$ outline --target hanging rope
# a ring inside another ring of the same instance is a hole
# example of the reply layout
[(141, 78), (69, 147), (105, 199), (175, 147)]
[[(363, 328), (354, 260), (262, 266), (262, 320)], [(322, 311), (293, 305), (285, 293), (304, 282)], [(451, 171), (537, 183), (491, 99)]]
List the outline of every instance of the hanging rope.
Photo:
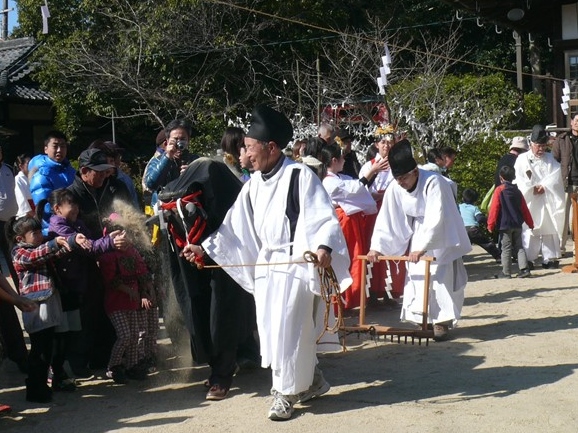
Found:
[[(323, 336), (326, 332), (335, 333), (344, 325), (342, 314), (343, 310), (343, 302), (340, 291), (340, 286), (335, 273), (332, 267), (323, 268), (316, 266), (320, 282), (320, 290), (321, 296), (325, 303), (324, 325), (323, 330), (317, 339), (316, 343), (318, 344)], [(318, 258), (316, 254), (310, 251), (306, 251), (303, 256), (304, 261), (318, 265)], [(329, 327), (329, 319), (332, 305), (336, 316), (336, 320), (333, 326)]]

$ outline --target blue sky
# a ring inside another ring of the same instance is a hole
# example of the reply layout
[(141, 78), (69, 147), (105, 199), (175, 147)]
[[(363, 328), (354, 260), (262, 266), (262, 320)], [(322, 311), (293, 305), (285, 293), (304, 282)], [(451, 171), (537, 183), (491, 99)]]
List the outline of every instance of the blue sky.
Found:
[[(11, 0), (10, 0), (8, 6), (9, 8), (13, 8), (14, 10), (10, 12), (9, 11), (8, 22), (8, 27), (9, 35), (12, 31), (12, 29), (16, 24), (17, 26), (17, 19), (18, 19), (16, 10), (16, 6), (15, 1)], [(40, 12), (40, 7), (39, 9), (39, 14)], [(2, 9), (1, 7), (0, 5), (0, 9)]]

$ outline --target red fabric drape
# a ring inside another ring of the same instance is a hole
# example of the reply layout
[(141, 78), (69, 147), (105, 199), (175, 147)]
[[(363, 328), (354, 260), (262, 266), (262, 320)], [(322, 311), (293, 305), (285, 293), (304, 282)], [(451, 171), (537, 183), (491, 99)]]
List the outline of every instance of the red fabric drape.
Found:
[(351, 261), (349, 270), (353, 280), (352, 285), (344, 292), (345, 304), (345, 309), (357, 308), (360, 304), (361, 279), (362, 273), (362, 261), (357, 259), (358, 255), (363, 255), (368, 252), (368, 248), (365, 223), (365, 217), (362, 212), (347, 216), (339, 206), (336, 210), (339, 222), (345, 237)]

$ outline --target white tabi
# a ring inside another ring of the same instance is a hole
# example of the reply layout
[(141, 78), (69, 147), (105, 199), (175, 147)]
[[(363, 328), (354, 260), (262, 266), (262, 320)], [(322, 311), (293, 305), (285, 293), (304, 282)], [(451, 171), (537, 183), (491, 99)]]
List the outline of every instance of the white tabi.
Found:
[[(368, 186), (368, 190), (372, 193), (383, 193), (391, 183), (394, 179), (391, 173), (391, 169), (388, 169), (377, 173), (375, 178), (371, 185)], [(359, 174), (359, 178), (365, 177), (371, 168), (374, 163), (382, 159), (381, 155), (378, 153), (373, 161), (367, 161), (361, 168)]]
[[(436, 257), (435, 261), (430, 264), (431, 284), (429, 294), (429, 308), (428, 323), (437, 323), (450, 321), (454, 323), (461, 317), (467, 274), (461, 257), (471, 251), (471, 245), (453, 196), (450, 185), (437, 173), (420, 170), (416, 188), (410, 193), (394, 182), (386, 191), (381, 209), (378, 214), (371, 242), (371, 249), (386, 255), (403, 255), (408, 251), (426, 251), (425, 255)], [(425, 262), (421, 261), (417, 263), (408, 263), (408, 268), (404, 291), (401, 320), (417, 323), (422, 323)]]
[[(550, 153), (546, 153), (540, 158), (536, 157), (530, 150), (518, 156), (514, 165), (516, 177), (514, 181), (524, 196), (533, 219), (535, 229), (531, 230), (525, 223), (523, 227), (523, 245), (527, 252), (529, 260), (535, 260), (539, 252), (541, 242), (543, 259), (546, 261), (560, 257), (560, 240), (564, 225), (565, 197), (560, 165)], [(533, 187), (541, 184), (546, 189), (544, 194), (533, 194)]]
[[(283, 264), (287, 262), (303, 262), (303, 252), (316, 251), (321, 244), (331, 248), (332, 265), (339, 280), (341, 289), (345, 290), (352, 282), (348, 272), (350, 262), (346, 244), (334, 210), (321, 182), (308, 167), (285, 158), (279, 171), (266, 181), (258, 170), (243, 187), (236, 201), (228, 212), (220, 228), (203, 243), (206, 253), (220, 265), (270, 263), (270, 266), (229, 267), (225, 269), (232, 278), (255, 297), (258, 329), (263, 367), (271, 366), (273, 373), (273, 388), (284, 395), (294, 395), (308, 389), (312, 382), (316, 362), (316, 341), (317, 337), (315, 304), (318, 304), (320, 289), (317, 271), (312, 264), (295, 263)], [(286, 211), (291, 175), (294, 170), (300, 170), (298, 182), (300, 210), (295, 230), (294, 242), (290, 241), (290, 226)]]

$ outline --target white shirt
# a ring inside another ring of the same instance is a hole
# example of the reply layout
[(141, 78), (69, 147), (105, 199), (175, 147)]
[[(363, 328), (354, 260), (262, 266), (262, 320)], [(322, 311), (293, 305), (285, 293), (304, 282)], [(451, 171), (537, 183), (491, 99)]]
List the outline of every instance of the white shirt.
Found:
[(15, 186), (15, 179), (11, 167), (1, 162), (0, 171), (0, 220), (5, 222), (18, 213), (18, 206), (14, 192)]
[(17, 217), (21, 217), (25, 215), (32, 210), (28, 200), (32, 200), (29, 183), (28, 177), (21, 171), (15, 176), (15, 186), (14, 190), (18, 207)]

